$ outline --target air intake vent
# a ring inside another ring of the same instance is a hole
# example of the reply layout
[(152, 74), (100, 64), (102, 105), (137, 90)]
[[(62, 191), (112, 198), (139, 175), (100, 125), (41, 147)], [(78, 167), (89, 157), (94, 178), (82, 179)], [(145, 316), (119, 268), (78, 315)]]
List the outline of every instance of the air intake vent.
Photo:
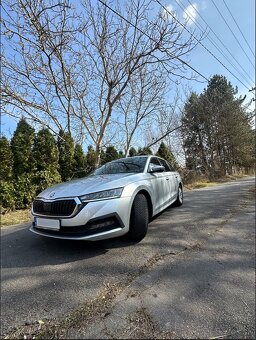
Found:
[(73, 212), (76, 206), (76, 203), (74, 199), (70, 200), (60, 200), (52, 202), (47, 202), (40, 200), (35, 200), (33, 203), (33, 210), (35, 214), (51, 216), (70, 216)]

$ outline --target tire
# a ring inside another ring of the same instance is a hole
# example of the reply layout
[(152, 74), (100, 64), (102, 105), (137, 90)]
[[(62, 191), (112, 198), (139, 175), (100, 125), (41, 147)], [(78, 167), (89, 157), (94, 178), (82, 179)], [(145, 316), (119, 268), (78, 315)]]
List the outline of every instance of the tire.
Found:
[(134, 241), (140, 241), (144, 238), (147, 233), (149, 218), (149, 212), (148, 205), (146, 197), (142, 194), (137, 194), (134, 200), (131, 211), (130, 220), (129, 238)]
[(177, 196), (177, 198), (175, 202), (174, 201), (174, 206), (181, 206), (183, 203), (183, 190), (181, 185), (179, 185)]

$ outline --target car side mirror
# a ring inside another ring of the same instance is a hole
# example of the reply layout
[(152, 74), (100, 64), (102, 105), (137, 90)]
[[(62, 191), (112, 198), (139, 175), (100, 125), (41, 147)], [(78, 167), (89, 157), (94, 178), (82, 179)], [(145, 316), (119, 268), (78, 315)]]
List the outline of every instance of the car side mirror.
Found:
[(151, 173), (160, 172), (164, 172), (165, 170), (164, 166), (159, 165), (155, 165), (153, 166), (152, 166), (149, 172)]

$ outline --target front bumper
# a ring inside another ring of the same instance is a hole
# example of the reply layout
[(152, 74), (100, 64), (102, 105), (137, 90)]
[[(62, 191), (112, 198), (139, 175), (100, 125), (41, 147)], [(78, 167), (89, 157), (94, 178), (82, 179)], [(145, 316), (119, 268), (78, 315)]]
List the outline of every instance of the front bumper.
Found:
[[(126, 234), (129, 230), (129, 224), (131, 204), (131, 197), (122, 197), (120, 198), (91, 202), (87, 203), (77, 214), (69, 218), (48, 217), (44, 215), (40, 216), (33, 213), (32, 210), (33, 221), (30, 230), (35, 233), (44, 236), (62, 239), (85, 240), (93, 241), (116, 237)], [(49, 224), (49, 229), (47, 227), (41, 228), (36, 225), (36, 218), (39, 217), (46, 219)], [(60, 230), (50, 230), (51, 223), (54, 220), (60, 220)]]

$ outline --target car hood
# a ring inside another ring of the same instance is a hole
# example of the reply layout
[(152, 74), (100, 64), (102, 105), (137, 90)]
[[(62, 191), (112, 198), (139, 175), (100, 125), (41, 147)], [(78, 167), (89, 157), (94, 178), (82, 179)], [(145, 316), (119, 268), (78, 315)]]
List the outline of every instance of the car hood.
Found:
[(59, 184), (53, 186), (48, 188), (39, 194), (38, 197), (48, 199), (54, 199), (68, 197), (75, 197), (80, 196), (85, 194), (114, 188), (123, 187), (133, 182), (138, 181), (143, 178), (143, 173), (135, 174), (133, 173), (129, 174), (112, 174), (104, 175), (90, 176), (82, 178)]

